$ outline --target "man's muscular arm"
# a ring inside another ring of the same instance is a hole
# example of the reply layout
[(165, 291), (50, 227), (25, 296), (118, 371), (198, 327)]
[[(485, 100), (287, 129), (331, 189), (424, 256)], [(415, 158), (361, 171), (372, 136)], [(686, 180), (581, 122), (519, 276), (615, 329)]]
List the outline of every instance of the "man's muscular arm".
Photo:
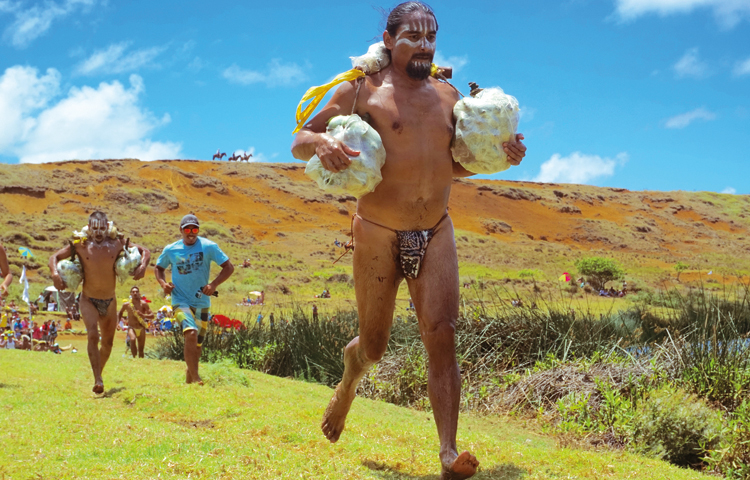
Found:
[(219, 273), (214, 281), (204, 286), (202, 292), (206, 295), (212, 295), (216, 290), (216, 288), (230, 277), (234, 271), (234, 267), (230, 260), (228, 260), (221, 264), (222, 269)]
[(4, 296), (7, 295), (7, 290), (12, 281), (13, 276), (10, 271), (8, 262), (4, 247), (0, 243), (0, 276), (2, 277), (2, 281), (0, 284), (0, 296)]
[(137, 244), (133, 243), (130, 245), (137, 247), (142, 257), (141, 263), (135, 270), (133, 274), (133, 279), (136, 280), (142, 279), (145, 275), (146, 270), (149, 265), (151, 255), (149, 250)]
[(124, 318), (123, 313), (129, 311), (127, 310), (128, 304), (127, 302), (124, 302), (117, 316), (118, 319), (122, 319)]
[(352, 81), (341, 85), (336, 91), (328, 104), (303, 127), (297, 134), (292, 145), (292, 155), (299, 160), (307, 161), (314, 155), (318, 155), (325, 169), (335, 172), (345, 170), (351, 163), (348, 156), (358, 156), (359, 152), (351, 149), (340, 141), (325, 133), (328, 120), (334, 116), (350, 114), (354, 101), (356, 87)]
[(166, 283), (165, 270), (163, 267), (156, 265), (155, 268), (155, 276), (158, 282), (162, 288), (164, 292), (165, 296), (170, 295), (174, 288), (174, 284), (171, 281)]
[(459, 163), (454, 160), (452, 164), (453, 170), (453, 177), (458, 177), (463, 178), (475, 175), (477, 173), (471, 172), (466, 169)]
[(59, 290), (63, 290), (67, 287), (59, 274), (56, 266), (57, 262), (63, 259), (71, 257), (72, 254), (70, 245), (68, 245), (63, 248), (59, 250), (52, 255), (49, 260), (49, 267), (54, 286)]

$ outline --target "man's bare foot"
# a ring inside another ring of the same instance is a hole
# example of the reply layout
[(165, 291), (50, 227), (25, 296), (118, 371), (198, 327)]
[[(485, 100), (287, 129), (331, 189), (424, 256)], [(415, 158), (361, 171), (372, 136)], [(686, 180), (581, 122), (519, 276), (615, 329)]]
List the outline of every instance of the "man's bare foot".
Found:
[(346, 395), (339, 384), (331, 400), (328, 405), (324, 414), (321, 426), (322, 431), (326, 437), (331, 443), (335, 443), (339, 438), (344, 429), (346, 418), (354, 398), (354, 394)]
[(467, 451), (464, 451), (454, 459), (449, 466), (443, 465), (443, 471), (441, 476), (441, 480), (463, 480), (471, 477), (476, 473), (479, 463), (475, 457)]
[(191, 376), (189, 370), (186, 369), (186, 383), (189, 384), (196, 383), (202, 386), (205, 384), (203, 382), (199, 375), (196, 380)]
[(92, 390), (94, 394), (101, 394), (105, 391), (104, 390), (103, 382), (96, 382)]

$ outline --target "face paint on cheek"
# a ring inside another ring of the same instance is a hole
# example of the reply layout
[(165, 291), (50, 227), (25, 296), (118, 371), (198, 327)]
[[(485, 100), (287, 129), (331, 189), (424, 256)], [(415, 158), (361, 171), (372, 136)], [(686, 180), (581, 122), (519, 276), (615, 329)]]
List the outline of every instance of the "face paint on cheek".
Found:
[[(396, 46), (404, 44), (412, 48), (418, 48), (422, 47), (435, 50), (435, 40), (431, 41), (427, 39), (431, 32), (435, 32), (436, 28), (434, 21), (424, 22), (420, 19), (417, 23), (411, 23), (403, 28), (401, 32), (397, 36)], [(421, 38), (415, 41), (407, 37), (407, 33), (417, 32), (421, 34)]]
[(107, 231), (107, 226), (108, 228), (107, 222), (99, 219), (92, 219), (90, 226), (90, 231), (93, 236), (105, 235)]

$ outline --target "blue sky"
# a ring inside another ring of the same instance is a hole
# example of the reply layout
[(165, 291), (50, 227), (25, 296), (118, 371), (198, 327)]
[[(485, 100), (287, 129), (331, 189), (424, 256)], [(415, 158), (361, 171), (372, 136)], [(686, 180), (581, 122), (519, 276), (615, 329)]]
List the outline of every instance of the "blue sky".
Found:
[[(361, 54), (381, 36), (384, 21), (378, 8), (391, 9), (396, 3), (287, 1), (283, 2), (172, 1), (58, 0), (0, 0), (0, 163), (37, 162), (76, 158), (209, 159), (214, 151), (251, 151), (259, 161), (293, 161), (289, 150), (296, 106), (304, 91), (352, 67), (348, 57)], [(499, 86), (519, 99), (524, 114), (519, 127), (530, 150), (523, 164), (490, 178), (585, 184), (643, 190), (702, 190), (750, 195), (750, 0), (638, 0), (476, 1), (469, 7), (446, 1), (431, 1), (439, 22), (436, 63), (455, 67), (454, 84), (466, 94), (469, 80), (484, 86)]]

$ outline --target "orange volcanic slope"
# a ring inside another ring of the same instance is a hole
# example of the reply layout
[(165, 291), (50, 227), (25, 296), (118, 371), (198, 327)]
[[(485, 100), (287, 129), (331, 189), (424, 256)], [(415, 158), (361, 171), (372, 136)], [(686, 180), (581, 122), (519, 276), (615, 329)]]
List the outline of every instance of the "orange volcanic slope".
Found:
[[(522, 182), (456, 179), (452, 193), (449, 210), (456, 226), (460, 260), (489, 267), (518, 268), (555, 265), (587, 252), (612, 256), (642, 268), (670, 269), (678, 260), (689, 263), (694, 269), (725, 269), (725, 273), (750, 271), (750, 197), (702, 192), (634, 192), (618, 189)], [(42, 218), (73, 218), (78, 225), (85, 224), (87, 213), (99, 208), (118, 215), (118, 225), (126, 225), (130, 230), (172, 235), (177, 219), (188, 211), (231, 229), (238, 242), (248, 241), (305, 258), (320, 250), (320, 243), (334, 236), (342, 239), (349, 230), (350, 216), (357, 207), (353, 197), (325, 194), (305, 175), (302, 164), (233, 163), (202, 161), (166, 161), (109, 160), (103, 161), (75, 161), (37, 165), (0, 165), (0, 213), (6, 220), (6, 229), (33, 228), (27, 223)]]

